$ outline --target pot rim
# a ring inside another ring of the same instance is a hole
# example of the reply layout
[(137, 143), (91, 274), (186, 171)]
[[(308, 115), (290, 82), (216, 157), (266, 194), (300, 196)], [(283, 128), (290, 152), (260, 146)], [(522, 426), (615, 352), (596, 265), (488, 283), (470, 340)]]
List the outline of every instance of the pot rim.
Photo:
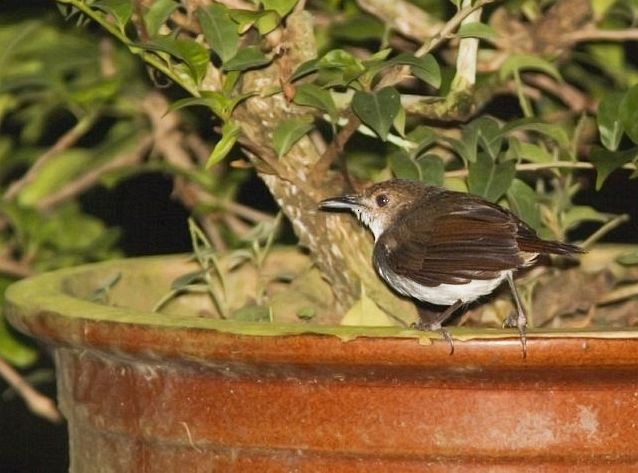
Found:
[[(352, 349), (377, 351), (368, 355), (386, 364), (394, 362), (389, 355), (401, 345), (409, 345), (429, 354), (429, 362), (466, 363), (467, 359), (462, 353), (485, 353), (480, 357), (489, 363), (518, 360), (529, 365), (535, 359), (549, 361), (554, 357), (558, 345), (565, 346), (574, 365), (594, 363), (607, 365), (612, 359), (595, 362), (604, 346), (614, 345), (614, 357), (623, 364), (638, 365), (638, 328), (610, 329), (604, 328), (568, 329), (528, 329), (528, 357), (523, 360), (518, 332), (513, 329), (451, 327), (449, 331), (456, 343), (454, 356), (449, 356), (449, 345), (439, 334), (398, 327), (374, 327), (244, 322), (189, 316), (155, 314), (130, 308), (105, 305), (71, 296), (64, 290), (65, 282), (88, 271), (106, 271), (118, 267), (143, 264), (166, 266), (167, 262), (186, 255), (167, 255), (113, 260), (58, 270), (27, 278), (12, 284), (6, 291), (5, 315), (12, 325), (22, 332), (56, 344), (87, 347), (112, 352), (132, 351), (177, 356), (184, 354), (198, 358), (227, 357), (224, 350), (250, 345), (252, 351), (251, 360), (278, 361), (286, 353), (294, 352), (296, 346), (321, 340), (316, 357), (334, 361), (334, 355), (321, 351), (340, 346), (344, 354)], [(161, 332), (160, 340), (151, 340), (148, 331)], [(176, 339), (185, 345), (176, 348)], [(434, 350), (421, 350), (427, 345)]]

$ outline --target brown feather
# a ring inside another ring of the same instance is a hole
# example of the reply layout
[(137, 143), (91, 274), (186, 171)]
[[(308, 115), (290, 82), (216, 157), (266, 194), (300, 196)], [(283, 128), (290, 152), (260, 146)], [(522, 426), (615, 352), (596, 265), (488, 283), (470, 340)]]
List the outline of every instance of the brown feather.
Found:
[(581, 249), (573, 245), (540, 239), (534, 230), (509, 211), (501, 207), (469, 194), (453, 192), (440, 188), (430, 187), (425, 189), (422, 196), (411, 206), (397, 216), (391, 227), (383, 233), (376, 244), (373, 257), (377, 266), (384, 265), (397, 274), (408, 278), (420, 284), (431, 287), (441, 284), (464, 284), (474, 279), (492, 279), (498, 277), (502, 271), (511, 270), (524, 266), (529, 259), (529, 254), (545, 253), (560, 254), (581, 253)]

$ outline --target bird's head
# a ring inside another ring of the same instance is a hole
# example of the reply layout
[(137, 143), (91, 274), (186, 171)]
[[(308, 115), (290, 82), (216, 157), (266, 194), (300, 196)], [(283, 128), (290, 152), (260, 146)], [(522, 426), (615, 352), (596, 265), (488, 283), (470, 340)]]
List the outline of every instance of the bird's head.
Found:
[(371, 185), (358, 194), (348, 194), (324, 200), (318, 204), (321, 210), (339, 210), (344, 209), (353, 212), (363, 224), (371, 230), (376, 241), (386, 229), (394, 222), (396, 218), (409, 208), (427, 189), (422, 183), (399, 179), (385, 181)]

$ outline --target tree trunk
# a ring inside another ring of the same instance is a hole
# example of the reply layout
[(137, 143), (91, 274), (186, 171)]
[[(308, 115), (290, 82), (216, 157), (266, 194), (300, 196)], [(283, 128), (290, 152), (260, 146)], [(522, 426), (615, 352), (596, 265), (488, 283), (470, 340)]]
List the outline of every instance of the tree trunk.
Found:
[[(265, 97), (257, 96), (249, 99), (235, 110), (234, 118), (241, 127), (243, 135), (250, 141), (250, 150), (247, 154), (284, 213), (290, 220), (302, 246), (309, 250), (312, 258), (325, 277), (332, 285), (338, 304), (337, 310), (343, 311), (350, 307), (360, 296), (361, 288), (382, 308), (407, 324), (414, 320), (416, 312), (412, 303), (395, 295), (378, 277), (371, 264), (371, 238), (352, 216), (331, 214), (317, 211), (317, 204), (321, 199), (339, 194), (343, 191), (340, 180), (329, 174), (317, 184), (310, 177), (314, 166), (321, 156), (309, 136), (303, 138), (284, 156), (277, 161), (272, 150), (272, 131), (282, 120), (309, 114), (310, 109), (289, 103), (281, 93)], [(267, 68), (243, 74), (242, 92), (255, 91), (267, 91), (285, 82), (298, 65), (317, 56), (317, 51), (313, 31), (312, 16), (304, 11), (292, 13), (287, 20), (287, 25), (282, 43), (284, 53)]]

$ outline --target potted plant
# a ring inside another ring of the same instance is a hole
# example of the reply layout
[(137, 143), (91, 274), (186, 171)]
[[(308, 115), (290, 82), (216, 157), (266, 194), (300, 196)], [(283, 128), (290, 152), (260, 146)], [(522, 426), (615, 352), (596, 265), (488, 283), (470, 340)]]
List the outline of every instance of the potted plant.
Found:
[[(636, 251), (629, 246), (598, 247), (593, 243), (626, 219), (574, 203), (583, 189), (600, 188), (615, 169), (635, 170), (635, 109), (638, 93), (623, 43), (637, 34), (622, 17), (622, 7), (561, 0), (549, 6), (458, 2), (452, 5), (362, 1), (336, 5), (286, 1), (241, 2), (105, 1), (59, 0), (66, 17), (98, 25), (110, 35), (102, 61), (137, 58), (148, 65), (157, 84), (174, 83), (187, 95), (169, 103), (154, 91), (141, 106), (154, 133), (131, 137), (132, 146), (144, 146), (134, 161), (101, 173), (112, 179), (141, 164), (175, 174), (176, 193), (195, 214), (190, 229), (196, 256), (110, 262), (51, 273), (18, 283), (8, 291), (6, 313), (13, 326), (54, 344), (62, 411), (69, 421), (72, 469), (76, 471), (150, 471), (181, 468), (252, 471), (256, 469), (406, 471), (476, 465), (509, 469), (582, 464), (628, 467), (636, 458), (631, 438), (637, 363), (633, 325)], [(438, 335), (409, 329), (417, 314), (413, 303), (389, 290), (370, 263), (371, 239), (352, 217), (317, 212), (318, 201), (394, 176), (470, 192), (509, 208), (544, 237), (562, 240), (583, 221), (597, 221), (601, 226), (581, 244), (590, 251), (577, 265), (559, 262), (534, 268), (521, 276), (522, 299), (531, 317), (527, 358), (522, 357), (516, 331), (497, 329), (513, 307), (506, 296), (473, 307), (450, 332), (458, 342), (453, 356)], [(270, 191), (305, 251), (273, 247), (279, 221), (231, 201), (235, 175), (246, 176), (252, 168)], [(204, 160), (176, 122), (188, 106), (202, 106), (213, 119), (216, 143)], [(97, 91), (130, 91), (117, 66)], [(9, 201), (43, 174), (37, 160), (11, 195)], [(145, 161), (151, 142), (163, 158)], [(246, 219), (259, 224), (246, 233)]]

